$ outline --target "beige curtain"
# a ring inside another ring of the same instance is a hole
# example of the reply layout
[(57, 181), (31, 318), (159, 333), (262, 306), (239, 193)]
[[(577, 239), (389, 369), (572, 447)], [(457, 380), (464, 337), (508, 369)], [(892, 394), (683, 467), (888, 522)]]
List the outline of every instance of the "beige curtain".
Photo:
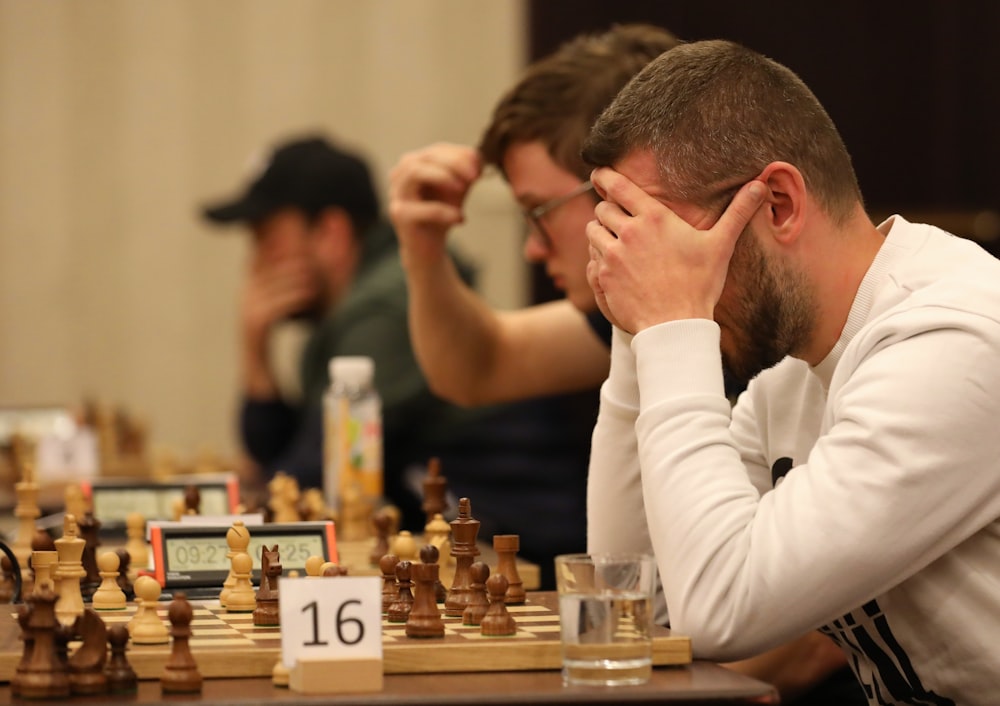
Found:
[[(246, 251), (242, 236), (217, 232), (198, 220), (198, 204), (234, 191), (254, 153), (276, 138), (320, 127), (368, 155), (383, 187), (389, 169), (401, 153), (435, 140), (475, 141), (493, 103), (524, 63), (523, 6), (517, 0), (0, 0), (0, 406), (47, 403), (76, 404), (87, 396), (123, 405), (149, 421), (151, 443), (185, 456), (205, 445), (224, 455), (236, 452), (234, 413), (237, 397), (236, 303)], [(503, 184), (496, 178), (474, 191), (472, 227), (459, 234), (459, 245), (484, 265), (482, 290), (495, 305), (514, 306), (524, 302), (525, 275), (519, 252), (519, 224)], [(295, 335), (288, 335), (281, 354), (285, 371), (293, 369)]]

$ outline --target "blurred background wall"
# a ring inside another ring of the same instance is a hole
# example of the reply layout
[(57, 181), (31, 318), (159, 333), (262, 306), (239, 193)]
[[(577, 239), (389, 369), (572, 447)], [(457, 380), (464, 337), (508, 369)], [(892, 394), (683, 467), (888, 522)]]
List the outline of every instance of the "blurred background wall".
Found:
[[(524, 9), (520, 1), (411, 0), (0, 0), (0, 405), (77, 404), (87, 397), (123, 406), (148, 422), (150, 442), (186, 454), (205, 444), (224, 455), (235, 451), (234, 411), (237, 399), (236, 311), (247, 242), (241, 231), (220, 232), (199, 220), (198, 205), (235, 193), (255, 155), (276, 139), (319, 128), (368, 157), (382, 186), (400, 153), (440, 139), (475, 143), (496, 99), (525, 61)], [(482, 266), (481, 289), (496, 305), (514, 306), (524, 302), (526, 276), (520, 255), (520, 220), (500, 178), (475, 188), (470, 216), (481, 234), (459, 233), (459, 246)], [(281, 347), (289, 378), (294, 376), (295, 331), (289, 331)]]

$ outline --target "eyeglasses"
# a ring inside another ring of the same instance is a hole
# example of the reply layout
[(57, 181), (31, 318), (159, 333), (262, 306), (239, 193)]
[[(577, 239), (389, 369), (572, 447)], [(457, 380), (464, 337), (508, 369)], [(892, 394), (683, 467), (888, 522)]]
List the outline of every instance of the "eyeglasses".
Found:
[(582, 183), (565, 195), (557, 197), (531, 209), (524, 210), (523, 214), (528, 224), (533, 228), (543, 246), (547, 249), (552, 249), (552, 239), (543, 226), (542, 219), (552, 211), (577, 197), (594, 189), (593, 185), (589, 180)]

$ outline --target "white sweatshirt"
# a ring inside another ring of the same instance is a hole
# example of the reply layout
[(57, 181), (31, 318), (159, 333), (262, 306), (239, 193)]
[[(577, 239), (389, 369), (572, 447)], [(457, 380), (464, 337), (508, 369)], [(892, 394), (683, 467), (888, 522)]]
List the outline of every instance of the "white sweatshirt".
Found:
[(600, 413), (594, 433), (588, 492), (588, 542), (590, 551), (654, 549), (673, 630), (691, 637), (695, 656), (725, 661), (748, 657), (822, 626), (845, 650), (872, 704), (929, 704), (996, 705), (1000, 697), (1000, 262), (976, 245), (930, 226), (910, 224), (897, 215), (879, 227), (887, 238), (860, 287), (841, 338), (827, 358), (815, 368), (791, 357), (757, 376), (732, 409), (723, 393), (718, 325), (705, 319), (655, 325), (633, 337), (614, 331), (611, 374), (602, 388)]

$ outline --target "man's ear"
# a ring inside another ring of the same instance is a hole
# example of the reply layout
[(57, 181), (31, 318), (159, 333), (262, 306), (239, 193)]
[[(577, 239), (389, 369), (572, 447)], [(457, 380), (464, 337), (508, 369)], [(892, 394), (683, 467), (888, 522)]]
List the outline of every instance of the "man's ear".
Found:
[(766, 184), (771, 193), (764, 208), (760, 209), (758, 217), (767, 219), (766, 226), (775, 238), (781, 242), (790, 243), (796, 239), (804, 226), (806, 210), (806, 188), (801, 172), (794, 166), (786, 162), (771, 162), (761, 173), (758, 179)]

